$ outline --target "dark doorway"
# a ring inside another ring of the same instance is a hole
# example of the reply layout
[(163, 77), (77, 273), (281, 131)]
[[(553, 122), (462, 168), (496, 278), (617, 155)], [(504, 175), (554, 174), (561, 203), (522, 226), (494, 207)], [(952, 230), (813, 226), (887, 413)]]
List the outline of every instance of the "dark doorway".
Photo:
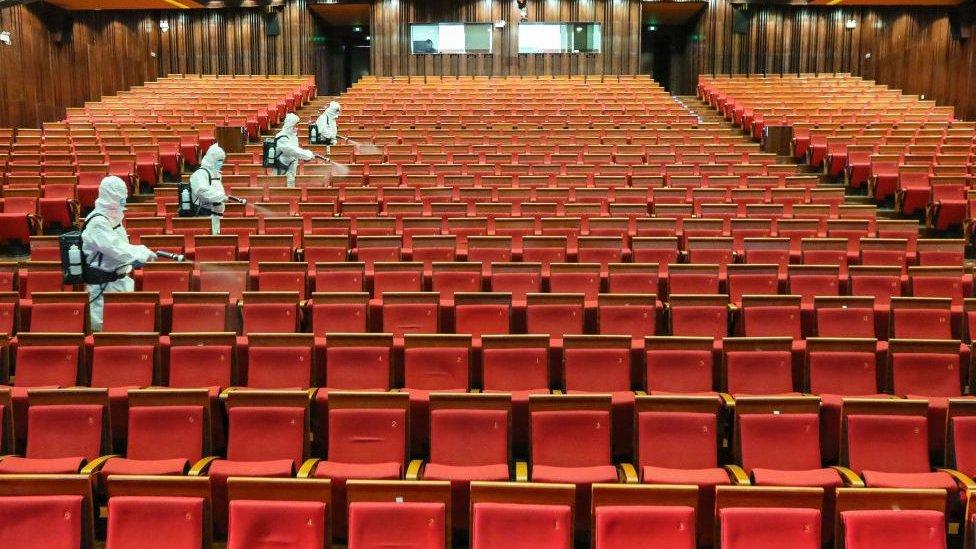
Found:
[(350, 87), (365, 75), (370, 74), (370, 55), (372, 38), (370, 34), (369, 4), (314, 4), (311, 9), (316, 15), (316, 32), (313, 38), (316, 79), (317, 88), (321, 94), (338, 95)]
[(650, 73), (653, 79), (664, 87), (666, 91), (672, 92), (671, 66), (672, 60), (672, 54), (674, 50), (673, 41), (676, 31), (680, 30), (670, 26), (648, 25), (645, 29), (646, 42), (650, 61)]

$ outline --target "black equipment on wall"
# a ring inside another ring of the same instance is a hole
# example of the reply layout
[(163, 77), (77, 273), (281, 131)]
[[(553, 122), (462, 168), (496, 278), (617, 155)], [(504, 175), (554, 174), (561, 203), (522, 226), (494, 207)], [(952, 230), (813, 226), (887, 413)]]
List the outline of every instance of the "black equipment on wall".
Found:
[(734, 34), (748, 34), (749, 30), (749, 18), (747, 12), (743, 9), (733, 9), (733, 16), (732, 29)]
[(269, 6), (266, 12), (265, 23), (266, 35), (269, 37), (275, 37), (281, 35), (280, 14), (274, 7)]
[(973, 11), (976, 7), (976, 5), (970, 4), (965, 4), (949, 12), (950, 32), (953, 40), (966, 40), (971, 38), (972, 28), (976, 22), (976, 16), (974, 16)]

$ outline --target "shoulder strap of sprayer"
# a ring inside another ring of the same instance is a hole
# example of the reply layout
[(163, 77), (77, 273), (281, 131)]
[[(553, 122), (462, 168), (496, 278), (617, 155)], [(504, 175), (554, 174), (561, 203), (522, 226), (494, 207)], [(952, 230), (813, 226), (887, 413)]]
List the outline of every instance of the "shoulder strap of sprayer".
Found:
[[(89, 223), (98, 217), (104, 218), (109, 222), (109, 218), (103, 214), (97, 213), (92, 213), (83, 223), (81, 229), (79, 233), (83, 238), (83, 234), (87, 227)], [(100, 252), (96, 252), (88, 262), (89, 265), (94, 265), (96, 261), (100, 265), (103, 254)]]
[[(203, 171), (207, 174), (208, 178), (208, 186), (212, 186), (212, 183), (214, 179), (210, 171), (204, 167), (200, 167), (194, 174), (191, 174), (191, 180), (193, 175), (199, 171)], [(188, 186), (191, 197), (191, 204), (196, 204), (198, 199), (192, 188), (192, 183), (188, 185)]]

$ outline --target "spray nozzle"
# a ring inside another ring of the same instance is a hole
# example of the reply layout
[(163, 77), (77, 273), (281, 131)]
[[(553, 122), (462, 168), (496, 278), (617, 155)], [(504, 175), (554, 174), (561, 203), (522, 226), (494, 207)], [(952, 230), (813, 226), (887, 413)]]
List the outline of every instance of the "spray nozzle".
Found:
[(185, 255), (181, 254), (176, 254), (164, 251), (156, 251), (155, 253), (157, 256), (172, 260), (179, 262), (185, 261)]
[(227, 195), (227, 199), (231, 201), (240, 204), (245, 205), (247, 204), (247, 200), (243, 198), (236, 197)]
[(317, 154), (318, 153), (314, 154), (315, 158), (321, 160), (330, 164), (334, 164), (334, 162), (329, 158), (323, 155)]

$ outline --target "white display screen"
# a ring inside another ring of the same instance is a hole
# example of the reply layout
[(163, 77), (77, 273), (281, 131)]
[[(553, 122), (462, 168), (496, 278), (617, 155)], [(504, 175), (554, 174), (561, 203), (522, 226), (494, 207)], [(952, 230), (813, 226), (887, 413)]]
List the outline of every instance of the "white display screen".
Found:
[(431, 24), (411, 24), (410, 29), (411, 52), (415, 54), (489, 53), (492, 51), (492, 25), (488, 23), (433, 23)]
[(518, 31), (518, 53), (523, 54), (550, 53), (597, 53), (601, 51), (601, 25), (597, 23), (520, 23)]

